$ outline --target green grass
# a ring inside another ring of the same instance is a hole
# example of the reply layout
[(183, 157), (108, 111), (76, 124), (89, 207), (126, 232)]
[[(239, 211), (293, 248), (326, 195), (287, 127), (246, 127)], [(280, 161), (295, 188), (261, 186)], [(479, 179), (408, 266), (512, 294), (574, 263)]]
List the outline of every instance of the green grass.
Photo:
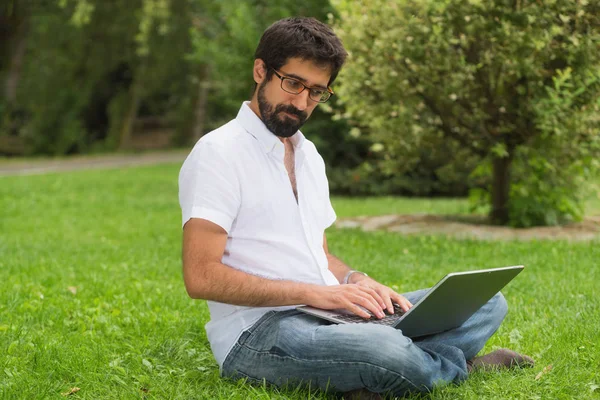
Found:
[[(409, 198), (386, 196), (378, 197), (356, 198), (333, 196), (332, 202), (338, 217), (369, 216), (391, 214), (435, 214), (442, 215), (471, 214), (471, 207), (467, 198)], [(600, 215), (600, 192), (595, 184), (593, 192), (589, 196), (585, 204), (585, 209), (586, 215)]]
[(586, 203), (586, 207), (585, 207), (587, 216), (588, 215), (600, 215), (600, 190), (596, 193), (591, 195)]
[(407, 198), (386, 196), (384, 197), (350, 198), (346, 197), (332, 197), (332, 203), (339, 218), (358, 216), (367, 216), (391, 214), (442, 214), (446, 215), (457, 214), (469, 214), (470, 207), (467, 199), (435, 198)]
[[(87, 171), (27, 177), (0, 177), (0, 398), (13, 399), (65, 398), (60, 394), (78, 386), (81, 390), (69, 398), (90, 399), (207, 399), (334, 398), (329, 395), (302, 390), (288, 391), (267, 387), (256, 387), (220, 379), (203, 328), (209, 317), (205, 302), (187, 298), (180, 275), (180, 217), (177, 199), (177, 165), (103, 171)], [(430, 398), (545, 399), (600, 398), (600, 352), (599, 243), (539, 242), (488, 242), (462, 241), (430, 236), (410, 237), (381, 232), (372, 233), (333, 229), (327, 232), (331, 250), (349, 263), (402, 292), (434, 284), (445, 272), (525, 263), (527, 269), (503, 291), (511, 307), (507, 319), (485, 348), (507, 347), (535, 356), (537, 363), (535, 369), (475, 375), (464, 384), (437, 389)], [(462, 201), (445, 200), (431, 201), (384, 199), (334, 199), (339, 215), (421, 212), (452, 213), (463, 209)], [(536, 375), (550, 364), (554, 368), (536, 380)]]

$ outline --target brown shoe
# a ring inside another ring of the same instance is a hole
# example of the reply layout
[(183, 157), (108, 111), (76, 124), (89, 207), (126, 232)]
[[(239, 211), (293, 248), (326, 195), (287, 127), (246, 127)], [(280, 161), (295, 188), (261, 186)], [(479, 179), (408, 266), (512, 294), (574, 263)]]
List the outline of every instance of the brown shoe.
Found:
[(509, 349), (505, 349), (503, 348), (492, 352), (482, 356), (477, 357), (467, 361), (467, 368), (469, 372), (480, 371), (487, 371), (501, 369), (516, 368), (533, 367), (535, 363), (531, 357), (517, 353)]

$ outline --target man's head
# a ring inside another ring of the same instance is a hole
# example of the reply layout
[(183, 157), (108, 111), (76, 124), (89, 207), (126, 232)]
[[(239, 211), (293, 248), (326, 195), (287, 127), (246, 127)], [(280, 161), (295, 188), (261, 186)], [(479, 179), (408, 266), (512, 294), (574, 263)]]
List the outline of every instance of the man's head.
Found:
[(332, 90), (328, 88), (334, 81), (346, 58), (347, 54), (341, 42), (329, 27), (313, 18), (288, 18), (276, 22), (265, 31), (255, 52), (254, 77), (257, 86), (250, 106), (261, 118), (269, 130), (279, 137), (289, 137), (298, 130), (312, 113), (319, 102), (326, 100)]

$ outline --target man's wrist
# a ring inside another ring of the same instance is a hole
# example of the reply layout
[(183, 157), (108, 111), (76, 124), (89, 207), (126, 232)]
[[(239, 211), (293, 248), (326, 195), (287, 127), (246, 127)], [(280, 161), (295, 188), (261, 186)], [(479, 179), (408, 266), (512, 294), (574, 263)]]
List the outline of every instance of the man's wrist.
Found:
[(309, 284), (307, 283), (293, 282), (293, 285), (290, 289), (294, 294), (292, 298), (292, 304), (304, 304), (311, 305), (315, 299), (316, 291), (316, 289), (320, 288), (320, 285)]
[(354, 270), (350, 270), (345, 276), (342, 282), (342, 284), (347, 284), (352, 283), (350, 279), (353, 275), (358, 274), (365, 276), (363, 277), (367, 277), (369, 276), (365, 273), (360, 271)]

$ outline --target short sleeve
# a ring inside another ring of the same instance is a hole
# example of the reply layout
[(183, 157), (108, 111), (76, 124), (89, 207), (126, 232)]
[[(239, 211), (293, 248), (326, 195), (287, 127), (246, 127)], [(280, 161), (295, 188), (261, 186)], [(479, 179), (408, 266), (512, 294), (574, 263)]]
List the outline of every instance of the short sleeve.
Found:
[(190, 218), (201, 218), (212, 222), (220, 226), (228, 233), (238, 213), (241, 198), (239, 181), (232, 161), (228, 161), (224, 155), (222, 149), (209, 143), (200, 142), (183, 164), (179, 177), (179, 199), (182, 212), (182, 227)]
[(325, 216), (325, 229), (326, 229), (333, 225), (337, 218), (337, 216), (331, 202), (329, 190), (329, 185), (328, 180), (326, 176), (325, 169), (325, 165), (321, 158), (323, 169), (324, 176), (325, 190), (327, 201)]
[(336, 221), (337, 217), (337, 216), (332, 205), (330, 200), (328, 199), (327, 209), (325, 217), (325, 229), (329, 228)]

